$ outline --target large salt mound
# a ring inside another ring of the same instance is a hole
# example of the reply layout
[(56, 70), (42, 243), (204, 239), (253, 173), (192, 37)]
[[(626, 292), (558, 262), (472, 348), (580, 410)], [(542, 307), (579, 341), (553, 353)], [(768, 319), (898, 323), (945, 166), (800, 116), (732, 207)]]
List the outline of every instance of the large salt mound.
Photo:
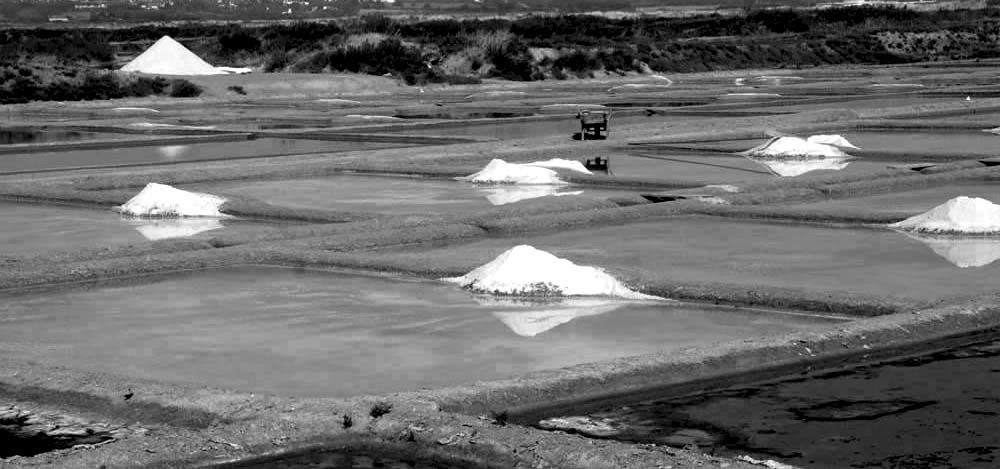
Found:
[(603, 296), (632, 299), (660, 299), (655, 297), (639, 293), (631, 290), (600, 268), (577, 265), (568, 260), (559, 258), (551, 254), (528, 245), (520, 245), (506, 251), (492, 261), (477, 268), (463, 276), (443, 279), (475, 292), (502, 295), (525, 296)]
[(142, 191), (120, 207), (119, 211), (125, 215), (143, 217), (170, 217), (174, 216), (187, 217), (226, 217), (218, 210), (227, 199), (213, 195), (185, 191), (166, 185), (155, 183), (149, 183)]
[[(845, 157), (850, 156), (837, 146), (792, 136), (781, 136), (772, 138), (767, 142), (744, 152), (745, 155), (756, 157)], [(819, 136), (828, 141), (833, 140), (841, 136), (831, 135)]]
[(163, 36), (147, 50), (122, 67), (121, 71), (168, 75), (218, 75), (230, 73), (219, 69), (203, 60), (184, 46), (168, 36)]
[(924, 244), (940, 256), (960, 268), (972, 268), (988, 265), (1000, 259), (1000, 238), (994, 237), (984, 237), (980, 236), (972, 237), (937, 235), (918, 233), (903, 233), (907, 236)]
[(549, 160), (527, 163), (526, 164), (530, 166), (535, 166), (553, 169), (565, 169), (585, 174), (591, 175), (594, 174), (578, 161), (562, 159), (558, 158), (554, 158)]
[(478, 183), (509, 184), (567, 184), (560, 180), (556, 171), (545, 167), (523, 164), (508, 163), (500, 159), (493, 159), (481, 170), (471, 175), (457, 178), (457, 180)]
[(890, 225), (890, 227), (911, 231), (935, 233), (956, 233), (977, 234), (1000, 233), (1000, 206), (981, 198), (959, 196), (924, 213)]

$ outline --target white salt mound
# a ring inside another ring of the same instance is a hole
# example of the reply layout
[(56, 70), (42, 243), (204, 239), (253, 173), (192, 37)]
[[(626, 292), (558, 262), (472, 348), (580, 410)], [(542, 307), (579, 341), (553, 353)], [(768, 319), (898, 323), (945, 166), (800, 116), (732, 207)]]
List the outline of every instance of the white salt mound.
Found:
[(983, 130), (986, 132), (996, 134), (1000, 134), (1000, 127), (995, 127), (997, 128)]
[(504, 184), (567, 184), (560, 180), (556, 171), (545, 167), (522, 164), (508, 163), (501, 159), (493, 159), (480, 171), (468, 176), (455, 178), (458, 180), (479, 183)]
[(889, 226), (895, 228), (920, 232), (939, 233), (958, 233), (977, 234), (1000, 233), (1000, 206), (982, 198), (959, 196), (924, 213), (890, 225)]
[(120, 207), (119, 211), (125, 215), (143, 217), (227, 217), (218, 210), (227, 199), (214, 195), (190, 192), (181, 190), (170, 186), (156, 183), (149, 183), (142, 191)]
[(526, 165), (535, 166), (553, 169), (565, 169), (589, 175), (594, 174), (578, 161), (562, 159), (558, 158), (554, 158), (549, 160), (526, 163)]
[(629, 289), (602, 269), (588, 266), (580, 266), (528, 245), (519, 245), (506, 251), (492, 261), (479, 267), (460, 277), (441, 279), (449, 282), (456, 283), (467, 289), (481, 293), (522, 296), (604, 296), (631, 299), (661, 299), (636, 292)]
[(216, 75), (227, 74), (228, 72), (220, 70), (203, 60), (184, 46), (168, 36), (163, 36), (148, 49), (121, 68), (121, 71), (168, 75)]
[[(767, 142), (744, 152), (747, 156), (762, 157), (843, 157), (850, 156), (837, 146), (792, 136), (781, 136), (772, 138)], [(833, 140), (835, 136), (821, 136), (825, 140)]]
[(807, 142), (819, 143), (822, 144), (829, 145), (840, 148), (860, 149), (845, 138), (843, 136), (834, 134), (830, 135), (824, 135), (813, 135), (807, 138)]

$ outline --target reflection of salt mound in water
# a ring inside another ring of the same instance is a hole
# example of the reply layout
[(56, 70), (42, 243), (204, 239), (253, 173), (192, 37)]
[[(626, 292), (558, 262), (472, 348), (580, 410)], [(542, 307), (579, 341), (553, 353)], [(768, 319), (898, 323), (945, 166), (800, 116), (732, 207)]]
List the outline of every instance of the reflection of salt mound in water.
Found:
[(553, 169), (565, 169), (589, 175), (594, 174), (578, 161), (562, 159), (558, 158), (554, 158), (549, 160), (526, 163), (529, 166), (535, 166)]
[(959, 196), (924, 213), (890, 225), (890, 227), (912, 231), (934, 233), (960, 233), (977, 234), (1000, 233), (1000, 206), (981, 198)]
[(751, 160), (768, 168), (773, 174), (783, 177), (793, 177), (819, 170), (832, 170), (837, 171), (842, 170), (847, 167), (854, 158), (849, 156), (844, 157), (795, 158), (783, 159), (772, 159), (770, 160), (751, 158)]
[(581, 190), (575, 191), (559, 192), (562, 186), (542, 185), (496, 185), (498, 186), (480, 187), (476, 189), (484, 195), (491, 204), (496, 206), (514, 203), (519, 201), (550, 196), (566, 196), (581, 195), (585, 192)]
[(991, 264), (1000, 258), (1000, 237), (968, 237), (941, 235), (933, 235), (918, 233), (905, 233), (909, 238), (922, 242), (937, 254), (960, 268), (980, 267)]
[(551, 169), (535, 165), (508, 163), (500, 159), (493, 159), (480, 171), (471, 175), (457, 178), (457, 180), (478, 183), (505, 184), (567, 184), (559, 178), (557, 172)]
[(160, 113), (160, 111), (151, 108), (139, 107), (116, 107), (111, 109), (112, 111), (119, 112), (125, 112), (146, 113)]
[(636, 91), (648, 91), (659, 90), (672, 87), (672, 84), (643, 84), (625, 84), (612, 87), (607, 90), (609, 92)]
[(167, 217), (171, 216), (190, 217), (226, 217), (218, 210), (227, 199), (213, 195), (185, 191), (166, 185), (155, 183), (149, 183), (142, 191), (127, 202), (118, 208), (123, 215), (136, 216)]
[(192, 236), (196, 234), (222, 228), (224, 227), (218, 219), (209, 219), (201, 218), (199, 219), (185, 219), (151, 220), (147, 221), (142, 224), (135, 227), (137, 231), (150, 241)]
[(506, 251), (492, 261), (477, 268), (461, 277), (443, 279), (475, 292), (502, 295), (525, 296), (605, 296), (632, 299), (657, 299), (659, 298), (632, 291), (602, 269), (588, 266), (579, 266), (568, 260), (559, 258), (549, 253), (527, 245), (520, 245)]
[(839, 135), (817, 135), (808, 139), (792, 136), (780, 136), (772, 138), (767, 142), (742, 153), (748, 156), (755, 157), (845, 157), (850, 156), (840, 148), (858, 148)]
[(188, 145), (172, 145), (168, 146), (162, 146), (157, 148), (157, 152), (163, 156), (168, 159), (174, 159), (180, 156), (188, 149)]
[(504, 308), (491, 313), (498, 319), (511, 329), (516, 334), (523, 337), (532, 337), (578, 318), (603, 314), (612, 311), (626, 304), (620, 300), (596, 298), (582, 298), (578, 297), (570, 298), (546, 299), (539, 301), (524, 301), (524, 299), (489, 297), (476, 296), (477, 301), (484, 306)]
[(502, 90), (498, 91), (490, 91), (475, 93), (466, 96), (466, 99), (478, 98), (483, 97), (489, 98), (494, 97), (517, 97), (526, 95), (528, 93), (521, 91), (515, 91)]

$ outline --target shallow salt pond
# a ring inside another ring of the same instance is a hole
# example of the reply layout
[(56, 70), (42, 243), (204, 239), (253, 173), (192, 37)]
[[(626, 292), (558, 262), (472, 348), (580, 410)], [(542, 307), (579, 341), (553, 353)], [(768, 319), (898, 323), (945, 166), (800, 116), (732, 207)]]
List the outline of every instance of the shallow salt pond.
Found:
[(761, 222), (690, 216), (661, 221), (567, 231), (552, 234), (483, 240), (416, 252), (399, 252), (393, 262), (403, 265), (437, 265), (452, 269), (480, 266), (513, 245), (528, 244), (579, 264), (599, 266), (628, 277), (641, 278), (644, 282), (720, 284), (751, 288), (761, 286), (797, 289), (813, 293), (834, 292), (927, 301), (950, 297), (994, 293), (1000, 268), (1000, 239), (979, 237), (977, 244), (967, 244), (963, 238), (928, 238), (914, 237), (885, 228), (836, 228), (819, 225)]
[(996, 204), (1000, 204), (1000, 183), (958, 183), (944, 186), (915, 190), (832, 200), (805, 204), (801, 203), (788, 204), (789, 207), (814, 207), (818, 209), (846, 209), (864, 212), (911, 212), (915, 214), (922, 213), (944, 203), (953, 198), (960, 196), (977, 197), (986, 199)]
[(19, 128), (20, 129), (0, 129), (0, 145), (21, 144), (33, 144), (59, 142), (94, 140), (110, 138), (115, 138), (114, 134), (104, 134), (71, 130)]
[(510, 377), (524, 373), (634, 355), (835, 326), (838, 319), (653, 301), (633, 302), (587, 298), (551, 302), (513, 301), (477, 296), (445, 283), (279, 268), (247, 267), (177, 274), (75, 288), (0, 294), (6, 310), (0, 315), (0, 348), (4, 356), (144, 378), (301, 396), (340, 396), (400, 391)]
[(79, 168), (90, 168), (178, 163), (182, 162), (261, 157), (331, 152), (340, 152), (406, 146), (397, 144), (295, 139), (265, 138), (256, 140), (114, 148), (0, 155), (0, 173)]
[(187, 219), (138, 219), (124, 218), (110, 209), (19, 203), (0, 201), (0, 216), (3, 220), (4, 227), (0, 232), (0, 254), (15, 255), (129, 244), (176, 237), (201, 238), (214, 236), (242, 227), (262, 225), (258, 222), (228, 219), (222, 220), (197, 218)]
[(987, 342), (874, 365), (822, 373), (811, 377), (792, 377), (761, 384), (735, 387), (682, 397), (623, 402), (589, 412), (588, 416), (613, 427), (607, 438), (636, 442), (683, 446), (694, 443), (701, 451), (729, 456), (750, 455), (757, 459), (774, 459), (800, 468), (940, 468), (993, 469), (1000, 460), (1000, 401), (996, 393), (996, 375), (1000, 366), (1000, 341)]
[(294, 208), (326, 209), (390, 214), (423, 213), (441, 214), (471, 212), (545, 196), (582, 196), (602, 198), (637, 194), (636, 190), (598, 188), (574, 185), (479, 185), (446, 179), (371, 176), (363, 175), (337, 175), (321, 178), (307, 179), (227, 182), (218, 184), (202, 184), (191, 186), (186, 189), (212, 193), (253, 197), (275, 205)]

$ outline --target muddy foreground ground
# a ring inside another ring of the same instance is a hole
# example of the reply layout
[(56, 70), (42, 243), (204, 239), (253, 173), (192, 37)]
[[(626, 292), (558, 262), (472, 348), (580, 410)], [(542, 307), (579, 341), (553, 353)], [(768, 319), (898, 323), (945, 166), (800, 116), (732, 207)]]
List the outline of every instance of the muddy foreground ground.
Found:
[[(715, 281), (710, 267), (700, 278), (694, 266), (661, 269), (620, 266), (611, 270), (645, 292), (687, 301), (837, 315), (851, 320), (822, 331), (774, 337), (748, 337), (741, 341), (536, 372), (508, 379), (392, 394), (333, 398), (295, 398), (141, 378), (122, 373), (87, 372), (54, 361), (18, 359), (11, 349), (0, 362), (0, 419), (28, 420), (49, 434), (109, 435), (71, 448), (0, 460), (3, 467), (308, 467), (323, 461), (325, 452), (339, 451), (434, 463), (434, 467), (554, 467), (607, 468), (756, 467), (748, 463), (701, 454), (694, 450), (596, 440), (506, 423), (507, 418), (557, 406), (571, 412), (576, 404), (656, 392), (679, 393), (790, 373), (809, 373), (855, 361), (873, 361), (1000, 328), (1000, 305), (994, 291), (958, 289), (937, 295), (892, 291), (794, 286), (779, 277), (760, 283), (751, 274)], [(320, 132), (332, 140), (381, 138), (406, 143), (410, 147), (139, 166), (16, 173), (0, 176), (0, 196), (20, 202), (108, 208), (125, 201), (147, 182), (206, 187), (243, 181), (294, 180), (357, 172), (444, 178), (472, 173), (493, 158), (522, 161), (603, 156), (630, 162), (636, 146), (663, 158), (680, 158), (668, 145), (764, 138), (766, 133), (837, 133), (861, 128), (986, 129), (1000, 106), (996, 66), (982, 63), (893, 68), (847, 68), (670, 76), (670, 88), (660, 78), (634, 77), (596, 82), (510, 84), (493, 82), (476, 87), (412, 89), (382, 82), (369, 94), (354, 76), (339, 95), (333, 83), (283, 91), (277, 84), (258, 94), (247, 81), (248, 97), (111, 103), (33, 104), (9, 108), (6, 125), (98, 130), (125, 129), (149, 139), (229, 131), (258, 138)], [(730, 157), (713, 166), (676, 163), (663, 171), (600, 177), (573, 176), (573, 183), (624, 189), (623, 196), (608, 199), (550, 197), (473, 212), (394, 214), (324, 208), (291, 208), (248, 197), (233, 197), (225, 212), (270, 223), (205, 238), (144, 242), (27, 254), (4, 252), (0, 286), (6, 294), (171, 272), (257, 264), (371, 272), (432, 278), (460, 274), (481, 263), (471, 258), (435, 254), (433, 249), (470, 243), (699, 216), (750, 222), (817, 224), (822, 227), (867, 226), (896, 221), (914, 213), (880, 207), (819, 205), (823, 202), (971, 183), (992, 184), (1000, 174), (984, 156), (909, 151), (891, 157), (893, 163), (934, 160), (934, 166), (919, 172), (876, 164), (866, 171), (822, 172), (784, 179), (738, 166), (746, 160)], [(556, 104), (622, 104), (621, 117), (643, 113), (666, 118), (613, 127), (608, 140), (571, 141), (573, 109)], [(562, 121), (568, 130), (519, 138), (470, 136), (456, 144), (456, 133), (487, 111), (533, 114), (515, 119), (543, 126)], [(427, 115), (427, 120), (358, 121), (348, 114)], [(131, 124), (146, 122), (213, 127), (211, 131), (175, 128), (148, 130)], [(689, 195), (673, 202), (650, 204), (638, 194)], [(733, 82), (775, 75), (797, 76), (783, 81), (765, 78), (750, 87)], [(607, 89), (626, 83), (657, 86), (612, 92)], [(737, 184), (737, 193), (704, 184)], [(446, 113), (476, 117), (449, 120)]]

